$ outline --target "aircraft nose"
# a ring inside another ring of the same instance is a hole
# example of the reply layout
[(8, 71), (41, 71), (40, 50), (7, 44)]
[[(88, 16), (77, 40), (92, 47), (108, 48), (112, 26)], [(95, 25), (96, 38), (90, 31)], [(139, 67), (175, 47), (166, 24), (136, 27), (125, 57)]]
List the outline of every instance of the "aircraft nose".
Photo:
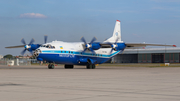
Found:
[(33, 56), (38, 57), (40, 53), (41, 53), (43, 52), (39, 49), (36, 49), (33, 54)]

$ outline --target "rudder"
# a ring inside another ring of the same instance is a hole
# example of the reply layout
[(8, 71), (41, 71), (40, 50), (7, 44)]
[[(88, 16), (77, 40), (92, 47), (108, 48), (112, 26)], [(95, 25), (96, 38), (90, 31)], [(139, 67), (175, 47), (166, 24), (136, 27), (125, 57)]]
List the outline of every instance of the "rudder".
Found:
[(120, 41), (121, 43), (121, 30), (120, 26), (121, 28), (120, 21), (118, 20), (116, 20), (116, 23), (114, 29), (113, 36), (106, 40), (105, 42), (116, 42), (117, 39), (119, 43)]

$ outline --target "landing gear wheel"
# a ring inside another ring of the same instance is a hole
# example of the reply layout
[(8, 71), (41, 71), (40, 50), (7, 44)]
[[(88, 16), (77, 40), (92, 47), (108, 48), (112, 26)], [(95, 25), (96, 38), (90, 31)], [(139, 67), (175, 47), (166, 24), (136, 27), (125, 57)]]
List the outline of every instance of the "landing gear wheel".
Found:
[(48, 69), (54, 69), (54, 65), (55, 64), (51, 63), (48, 65)]
[(96, 67), (94, 63), (92, 66), (92, 69), (95, 69)]
[(90, 65), (89, 64), (85, 67), (88, 69), (90, 69)]
[(72, 65), (65, 65), (64, 68), (67, 69), (73, 69), (75, 67)]
[(96, 68), (95, 64), (89, 64), (85, 67), (88, 69), (95, 69)]

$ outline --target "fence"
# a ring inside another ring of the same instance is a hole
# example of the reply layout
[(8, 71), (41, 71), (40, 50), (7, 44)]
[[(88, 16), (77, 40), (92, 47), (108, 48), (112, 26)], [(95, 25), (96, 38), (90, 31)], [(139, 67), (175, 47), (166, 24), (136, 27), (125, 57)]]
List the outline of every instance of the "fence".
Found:
[(0, 59), (0, 65), (9, 65), (13, 66), (14, 65), (18, 66), (23, 65), (31, 65), (31, 59)]

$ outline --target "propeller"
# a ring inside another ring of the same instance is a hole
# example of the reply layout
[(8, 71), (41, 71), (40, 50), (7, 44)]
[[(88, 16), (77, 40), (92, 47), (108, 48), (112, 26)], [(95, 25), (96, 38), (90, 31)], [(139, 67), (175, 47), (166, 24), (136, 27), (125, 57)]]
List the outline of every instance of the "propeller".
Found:
[[(23, 56), (26, 51), (27, 50), (31, 52), (32, 55), (32, 51), (38, 48), (41, 44), (34, 44), (33, 43), (36, 41), (32, 38), (30, 42), (29, 41), (29, 45), (28, 43), (27, 45), (25, 41), (23, 37), (21, 40), (21, 41), (23, 45), (14, 46), (6, 47), (4, 48), (19, 48), (24, 47), (25, 49), (21, 52), (21, 56), (22, 54)], [(46, 34), (44, 37), (44, 43), (47, 43), (47, 39), (48, 37)], [(33, 44), (33, 48), (32, 49), (32, 44)], [(34, 47), (35, 47), (35, 48), (34, 49)]]
[(23, 37), (21, 40), (21, 41), (24, 45), (24, 49), (25, 48), (21, 53), (21, 55), (25, 55), (24, 54), (26, 51), (27, 50), (31, 52), (32, 55), (32, 50), (28, 49), (31, 48), (31, 43), (32, 45), (35, 41), (32, 37), (31, 42), (30, 40), (29, 44), (25, 44), (27, 43), (25, 41)]
[(25, 41), (23, 37), (21, 40), (21, 43), (22, 41), (23, 45), (14, 46), (6, 47), (4, 48), (19, 48), (24, 47), (25, 49), (21, 52), (21, 56), (22, 54), (23, 56), (26, 51), (27, 50), (31, 52), (32, 54), (32, 50), (29, 50), (30, 47), (31, 49), (31, 44), (32, 44), (36, 41), (32, 38), (29, 44), (28, 43), (27, 45)]
[(48, 36), (46, 34), (44, 37), (44, 43), (47, 43), (47, 40)]
[(93, 49), (92, 50), (92, 45), (91, 44), (98, 39), (95, 37), (94, 36), (90, 43), (87, 43), (84, 37), (82, 37), (81, 39), (82, 43), (83, 41), (85, 45), (85, 49), (81, 52), (84, 53), (87, 49), (90, 50), (94, 55), (95, 53)]
[(115, 51), (115, 49), (118, 45), (117, 44), (119, 38), (117, 38), (115, 42), (115, 43), (106, 42), (106, 44), (107, 44), (111, 45), (112, 49), (111, 48), (110, 55), (114, 49)]

